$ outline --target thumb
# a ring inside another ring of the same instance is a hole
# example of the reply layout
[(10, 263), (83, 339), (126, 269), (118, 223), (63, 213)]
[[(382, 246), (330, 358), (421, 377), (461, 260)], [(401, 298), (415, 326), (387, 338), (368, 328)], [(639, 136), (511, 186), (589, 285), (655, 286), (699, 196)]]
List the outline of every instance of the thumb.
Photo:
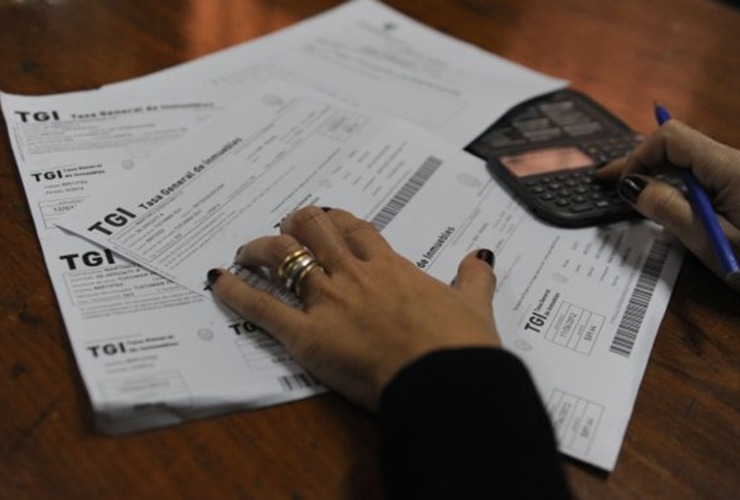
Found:
[(628, 157), (623, 157), (618, 159), (617, 159), (595, 171), (595, 177), (602, 181), (616, 183), (626, 170), (628, 163)]
[(471, 303), (477, 306), (483, 307), (486, 312), (492, 311), (492, 302), (496, 284), (496, 277), (493, 272), (493, 268), (495, 259), (493, 252), (487, 249), (481, 249), (470, 253), (462, 260), (458, 268), (458, 272), (453, 287)]

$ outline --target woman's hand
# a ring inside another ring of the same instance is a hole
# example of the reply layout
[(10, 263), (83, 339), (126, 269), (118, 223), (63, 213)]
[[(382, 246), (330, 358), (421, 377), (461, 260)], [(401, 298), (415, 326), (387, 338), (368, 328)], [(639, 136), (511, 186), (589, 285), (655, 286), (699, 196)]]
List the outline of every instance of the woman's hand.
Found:
[[(630, 156), (616, 161), (600, 170), (597, 175), (604, 180), (619, 180), (618, 188), (623, 197), (628, 201), (643, 215), (659, 223), (676, 236), (713, 271), (724, 279), (721, 266), (708, 239), (704, 228), (687, 199), (680, 190), (668, 183), (655, 178), (651, 175), (677, 169), (690, 169), (707, 192), (712, 202), (720, 223), (732, 246), (736, 256), (740, 255), (740, 151), (734, 149), (717, 142), (676, 120), (669, 120), (635, 149)], [(729, 283), (735, 290), (740, 290), (740, 283)]]
[(307, 207), (287, 217), (281, 224), (281, 235), (261, 238), (248, 242), (239, 251), (235, 261), (244, 266), (264, 266), (275, 272), (287, 256), (304, 247), (314, 255), (324, 271), (317, 268), (310, 271), (300, 285), (300, 294), (305, 305), (303, 309), (292, 308), (267, 292), (250, 287), (237, 277), (223, 270), (213, 270), (208, 274), (213, 294), (247, 320), (261, 326), (283, 344), (296, 361), (327, 385), (353, 401), (371, 409), (375, 408), (384, 387), (401, 368), (424, 354), (441, 349), (475, 346), (501, 346), (493, 317), (492, 300), (496, 282), (492, 269), (494, 255), (486, 249), (469, 255), (460, 263), (455, 284), (451, 287), (425, 274), (412, 263), (395, 253), (372, 225), (342, 210)]

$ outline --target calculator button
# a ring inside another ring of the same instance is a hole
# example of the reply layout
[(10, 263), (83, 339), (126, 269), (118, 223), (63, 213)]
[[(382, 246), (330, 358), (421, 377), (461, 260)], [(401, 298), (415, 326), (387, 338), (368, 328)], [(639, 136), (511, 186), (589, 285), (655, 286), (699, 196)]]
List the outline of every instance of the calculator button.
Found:
[(553, 200), (555, 197), (555, 195), (551, 193), (547, 192), (541, 195), (540, 194), (540, 199), (547, 201)]
[(569, 190), (565, 189), (560, 189), (556, 194), (558, 197), (563, 198), (569, 197), (571, 194), (571, 192)]
[(581, 196), (574, 196), (571, 200), (575, 203), (584, 203), (588, 200), (585, 197)]
[(581, 204), (577, 204), (570, 207), (569, 210), (574, 213), (580, 213), (585, 212), (591, 209), (592, 205), (589, 203), (579, 203)]
[(594, 205), (598, 208), (605, 208), (610, 206), (611, 205), (608, 201), (604, 200), (599, 200), (594, 203)]
[(575, 180), (569, 179), (564, 182), (565, 186), (570, 187), (575, 187), (577, 184)]
[(541, 193), (545, 191), (545, 188), (542, 186), (536, 185), (538, 186), (531, 187), (530, 190), (532, 193), (537, 194)]
[(559, 190), (562, 188), (561, 184), (556, 182), (553, 182), (548, 185), (548, 189), (555, 191)]
[(555, 201), (555, 203), (557, 206), (564, 207), (570, 204), (570, 202), (568, 199), (560, 198)]
[(575, 193), (580, 195), (585, 194), (589, 192), (589, 189), (586, 187), (582, 186), (578, 186), (572, 191)]

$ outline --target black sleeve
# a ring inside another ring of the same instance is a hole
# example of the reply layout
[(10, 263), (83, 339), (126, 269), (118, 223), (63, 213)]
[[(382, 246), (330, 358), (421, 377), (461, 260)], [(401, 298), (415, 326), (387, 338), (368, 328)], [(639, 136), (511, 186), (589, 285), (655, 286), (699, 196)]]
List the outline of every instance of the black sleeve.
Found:
[(406, 367), (386, 386), (381, 398), (379, 412), (381, 439), (380, 459), (385, 490), (389, 498), (407, 499), (534, 498), (570, 498), (570, 492), (562, 470), (549, 419), (526, 368), (519, 359), (503, 350), (490, 348), (466, 348), (430, 353)]

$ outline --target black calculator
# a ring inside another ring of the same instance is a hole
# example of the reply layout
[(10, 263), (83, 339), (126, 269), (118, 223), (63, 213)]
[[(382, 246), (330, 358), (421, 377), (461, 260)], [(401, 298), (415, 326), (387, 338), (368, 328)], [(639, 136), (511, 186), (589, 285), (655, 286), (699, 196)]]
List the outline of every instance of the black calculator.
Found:
[(538, 217), (559, 226), (578, 227), (602, 224), (638, 216), (631, 206), (620, 197), (613, 185), (600, 182), (594, 178), (595, 171), (612, 160), (627, 154), (643, 139), (607, 110), (585, 95), (572, 89), (565, 89), (524, 103), (511, 110), (464, 149), (487, 161), (488, 168)]

